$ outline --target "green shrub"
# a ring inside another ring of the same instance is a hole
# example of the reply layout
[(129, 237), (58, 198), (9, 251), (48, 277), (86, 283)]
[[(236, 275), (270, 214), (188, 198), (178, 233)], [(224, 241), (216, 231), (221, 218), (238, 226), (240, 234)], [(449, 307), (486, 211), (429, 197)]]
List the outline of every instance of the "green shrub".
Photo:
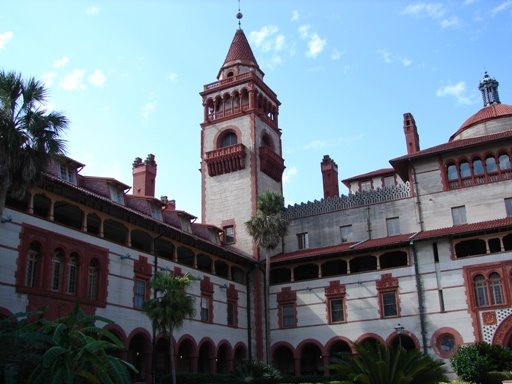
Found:
[(459, 347), (450, 360), (453, 367), (458, 377), (464, 380), (480, 384), (491, 384), (496, 383), (495, 375), (490, 375), (489, 372), (500, 372), (512, 370), (512, 349), (497, 345), (492, 345), (485, 343), (476, 343)]

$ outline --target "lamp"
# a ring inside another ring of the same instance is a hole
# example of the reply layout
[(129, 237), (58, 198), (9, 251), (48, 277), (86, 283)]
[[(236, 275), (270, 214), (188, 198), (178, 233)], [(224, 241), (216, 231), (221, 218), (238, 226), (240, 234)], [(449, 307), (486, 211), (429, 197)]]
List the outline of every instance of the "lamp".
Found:
[(399, 322), (394, 328), (397, 335), (398, 335), (398, 338), (400, 349), (402, 346), (401, 336), (404, 330), (404, 328)]

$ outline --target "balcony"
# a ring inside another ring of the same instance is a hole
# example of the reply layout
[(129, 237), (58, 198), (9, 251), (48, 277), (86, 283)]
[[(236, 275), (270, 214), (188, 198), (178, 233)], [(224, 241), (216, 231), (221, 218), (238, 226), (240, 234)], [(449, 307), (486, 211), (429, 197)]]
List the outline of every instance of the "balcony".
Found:
[(281, 181), (283, 172), (285, 168), (284, 164), (284, 160), (269, 147), (261, 146), (259, 149), (260, 166), (260, 170), (279, 183)]
[(206, 153), (206, 162), (209, 176), (216, 176), (227, 173), (235, 172), (245, 168), (246, 147), (242, 144), (236, 144), (231, 146), (220, 148)]

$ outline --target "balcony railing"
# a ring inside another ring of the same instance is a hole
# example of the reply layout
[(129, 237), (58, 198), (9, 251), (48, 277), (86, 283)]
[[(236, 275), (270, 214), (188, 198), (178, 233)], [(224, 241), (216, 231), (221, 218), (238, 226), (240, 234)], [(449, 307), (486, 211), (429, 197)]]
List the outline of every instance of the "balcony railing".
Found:
[(240, 170), (245, 168), (246, 147), (242, 144), (236, 144), (231, 146), (220, 148), (206, 153), (206, 162), (209, 176), (215, 176)]

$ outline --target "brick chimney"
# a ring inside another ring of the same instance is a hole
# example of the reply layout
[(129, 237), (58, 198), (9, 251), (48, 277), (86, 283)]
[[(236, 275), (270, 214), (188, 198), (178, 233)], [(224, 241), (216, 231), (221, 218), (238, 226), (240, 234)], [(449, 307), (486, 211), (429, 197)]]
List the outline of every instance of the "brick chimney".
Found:
[(160, 200), (163, 202), (164, 206), (163, 210), (166, 211), (175, 211), (176, 209), (176, 201), (174, 200), (170, 200), (169, 201), (168, 196), (161, 196)]
[(144, 162), (140, 157), (135, 158), (132, 166), (133, 184), (133, 196), (142, 196), (155, 197), (155, 182), (157, 171), (157, 165), (155, 161), (155, 157), (153, 154), (149, 154)]
[(408, 154), (413, 154), (420, 151), (419, 136), (417, 130), (416, 124), (413, 115), (410, 113), (403, 113), (403, 127), (406, 141), (407, 151)]
[(323, 182), (324, 198), (339, 196), (338, 171), (338, 167), (336, 163), (331, 159), (329, 155), (324, 155), (321, 165), (322, 176)]

